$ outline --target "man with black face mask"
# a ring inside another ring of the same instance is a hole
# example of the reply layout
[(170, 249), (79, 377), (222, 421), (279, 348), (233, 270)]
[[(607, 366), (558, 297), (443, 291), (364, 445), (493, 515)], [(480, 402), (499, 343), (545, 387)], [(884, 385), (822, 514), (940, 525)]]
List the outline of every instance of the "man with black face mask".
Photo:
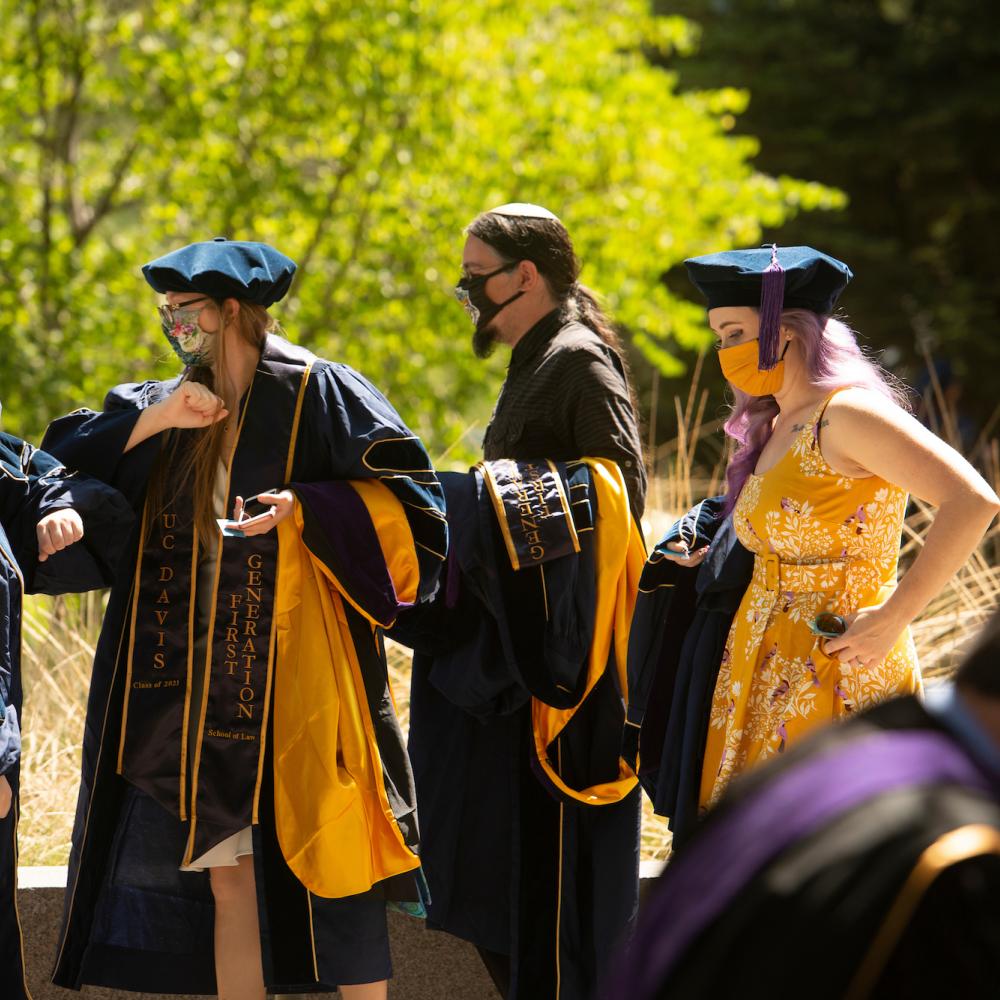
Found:
[(393, 636), (414, 647), (409, 748), (417, 787), (422, 840), (421, 863), (431, 889), (427, 923), (475, 944), (499, 992), (510, 1000), (589, 1000), (615, 944), (627, 932), (638, 898), (639, 794), (634, 777), (620, 759), (627, 628), (644, 553), (637, 522), (643, 510), (646, 482), (633, 397), (620, 342), (591, 294), (576, 282), (580, 268), (566, 229), (552, 213), (535, 205), (511, 204), (483, 213), (468, 227), (458, 296), (475, 322), (474, 351), (484, 357), (499, 342), (513, 348), (508, 373), (484, 441), (485, 462), (468, 474), (443, 474), (451, 538), (446, 581), (430, 614), (415, 613)]
[(580, 267), (567, 231), (555, 215), (538, 205), (508, 204), (479, 215), (469, 226), (463, 254), (463, 276), (455, 291), (474, 322), (473, 349), (478, 357), (487, 357), (499, 342), (512, 347), (510, 366), (483, 443), (484, 458), (538, 458), (567, 459), (587, 455), (609, 458), (619, 465), (627, 485), (633, 514), (638, 520), (644, 508), (646, 484), (634, 397), (620, 340), (591, 293), (577, 281)]

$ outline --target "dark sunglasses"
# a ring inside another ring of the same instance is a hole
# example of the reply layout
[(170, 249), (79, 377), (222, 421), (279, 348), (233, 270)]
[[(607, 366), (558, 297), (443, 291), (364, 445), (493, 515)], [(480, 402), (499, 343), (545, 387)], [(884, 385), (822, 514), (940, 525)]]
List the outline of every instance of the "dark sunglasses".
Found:
[(470, 301), (470, 289), (474, 287), (484, 287), (488, 280), (502, 273), (512, 270), (518, 266), (521, 261), (515, 261), (503, 265), (491, 272), (479, 274), (467, 274), (462, 276), (454, 288), (454, 294), (457, 300), (464, 306)]
[(813, 634), (825, 638), (834, 638), (843, 634), (848, 626), (846, 621), (842, 616), (829, 612), (822, 612), (813, 620), (809, 622), (809, 627)]

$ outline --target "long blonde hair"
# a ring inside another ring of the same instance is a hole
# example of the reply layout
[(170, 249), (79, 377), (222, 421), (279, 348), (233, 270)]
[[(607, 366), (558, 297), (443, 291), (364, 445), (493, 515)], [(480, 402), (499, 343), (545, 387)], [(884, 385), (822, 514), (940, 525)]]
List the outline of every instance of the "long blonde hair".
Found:
[(213, 300), (223, 325), (216, 337), (211, 365), (189, 366), (181, 380), (201, 383), (224, 400), (229, 416), (205, 428), (170, 430), (151, 474), (147, 497), (147, 539), (157, 516), (173, 502), (181, 491), (190, 492), (193, 500), (194, 519), (201, 537), (209, 537), (216, 530), (214, 494), (218, 465), (223, 456), (228, 422), (240, 419), (239, 400), (234, 386), (226, 377), (225, 329), (234, 321), (240, 338), (258, 350), (262, 350), (268, 333), (277, 329), (277, 324), (264, 307), (240, 300), (239, 311), (227, 322), (224, 302)]

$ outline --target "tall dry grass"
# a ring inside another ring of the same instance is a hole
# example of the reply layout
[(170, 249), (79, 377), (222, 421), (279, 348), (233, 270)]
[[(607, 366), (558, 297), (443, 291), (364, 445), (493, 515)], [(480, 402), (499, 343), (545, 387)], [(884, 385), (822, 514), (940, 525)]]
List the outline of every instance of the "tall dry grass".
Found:
[(24, 708), (22, 717), (21, 821), (19, 827), (20, 861), (22, 865), (61, 865), (67, 862), (78, 785), (86, 700), (97, 637), (103, 615), (105, 596), (97, 592), (64, 598), (27, 597), (23, 622), (23, 668)]
[[(87, 685), (105, 599), (98, 593), (62, 599), (28, 598), (24, 626), (24, 734), (20, 839), (22, 865), (64, 864), (67, 858), (78, 782)], [(706, 419), (708, 395), (694, 380), (688, 398), (673, 400), (679, 434), (665, 443), (649, 442), (651, 459), (650, 508), (644, 525), (647, 538), (655, 540), (677, 516), (703, 497), (719, 493), (725, 458), (719, 419)], [(912, 626), (925, 677), (940, 677), (955, 669), (965, 643), (1000, 603), (1000, 523), (995, 522), (970, 560)], [(409, 719), (409, 654), (403, 647), (388, 643), (389, 672), (403, 728)], [(915, 500), (905, 521), (901, 564), (903, 571), (919, 551), (934, 510)], [(988, 426), (968, 454), (996, 488), (1000, 488), (1000, 445)], [(653, 816), (646, 801), (642, 834), (644, 859), (663, 859), (669, 852), (670, 835), (663, 820)], [(957, 422), (939, 388), (925, 404), (930, 424), (946, 439), (957, 445)]]

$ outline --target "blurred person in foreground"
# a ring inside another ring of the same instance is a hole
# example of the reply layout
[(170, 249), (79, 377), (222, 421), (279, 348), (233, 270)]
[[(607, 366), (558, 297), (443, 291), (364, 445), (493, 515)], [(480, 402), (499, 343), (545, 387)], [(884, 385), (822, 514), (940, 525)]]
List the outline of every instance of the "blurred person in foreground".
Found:
[(22, 662), (21, 623), (24, 593), (58, 594), (80, 592), (107, 586), (113, 580), (117, 558), (133, 516), (127, 502), (112, 489), (94, 480), (68, 472), (56, 459), (8, 433), (0, 433), (0, 964), (3, 1000), (26, 1000), (29, 996), (25, 979), (22, 937), (16, 898), (18, 799), (21, 752)]
[(671, 861), (642, 910), (635, 935), (604, 995), (609, 1000), (666, 1000), (670, 998), (803, 996), (812, 999), (890, 997), (979, 999), (996, 998), (1000, 981), (1000, 670), (1000, 613), (995, 614), (960, 667), (954, 684), (931, 691), (926, 706), (913, 696), (890, 700), (836, 727), (829, 727), (756, 771), (741, 776)]
[[(734, 400), (725, 431), (735, 445), (727, 470), (727, 494), (704, 502), (684, 540), (664, 539), (648, 563), (631, 637), (629, 721), (639, 729), (640, 772), (659, 764), (651, 789), (655, 807), (682, 837), (697, 813), (717, 801), (733, 776), (787, 750), (811, 730), (898, 695), (920, 692), (921, 676), (909, 625), (971, 556), (1000, 507), (996, 494), (966, 459), (910, 416), (902, 386), (861, 350), (854, 332), (832, 313), (852, 275), (847, 265), (811, 247), (774, 247), (721, 252), (687, 260), (688, 275), (707, 301), (708, 321), (717, 339), (719, 360)], [(908, 493), (938, 508), (917, 556), (900, 576), (897, 569)], [(700, 593), (689, 626), (676, 610), (686, 586)]]
[(508, 204), (479, 215), (468, 227), (457, 294), (475, 323), (474, 350), (482, 357), (498, 343), (511, 348), (508, 371), (483, 442), (484, 461), (469, 473), (442, 473), (452, 545), (443, 586), (429, 612), (404, 613), (394, 635), (414, 647), (409, 746), (419, 798), (423, 865), (431, 891), (427, 924), (475, 943), (500, 993), (510, 998), (590, 998), (615, 944), (633, 920), (638, 888), (639, 800), (635, 777), (622, 765), (619, 756), (628, 626), (644, 552), (637, 524), (645, 499), (645, 476), (630, 383), (617, 334), (590, 292), (578, 283), (579, 263), (565, 227), (551, 212), (537, 205)]

